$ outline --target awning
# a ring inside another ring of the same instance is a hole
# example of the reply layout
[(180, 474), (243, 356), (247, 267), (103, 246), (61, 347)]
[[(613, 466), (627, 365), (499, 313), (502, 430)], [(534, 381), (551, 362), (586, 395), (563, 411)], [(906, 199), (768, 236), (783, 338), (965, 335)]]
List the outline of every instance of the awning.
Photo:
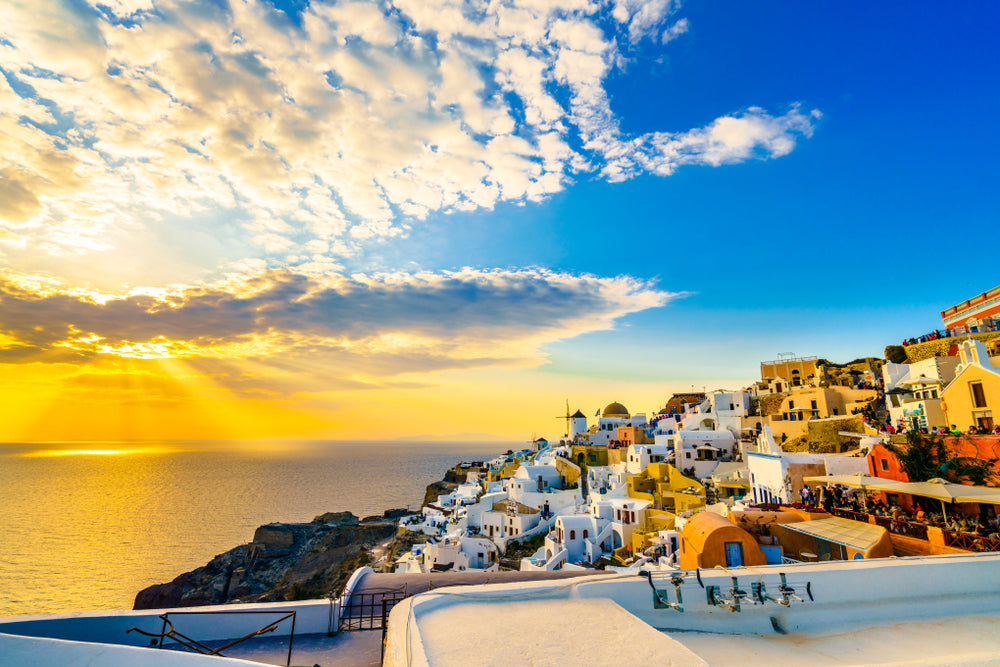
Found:
[(738, 482), (720, 482), (715, 484), (720, 487), (731, 488), (750, 488), (749, 482), (743, 481)]
[(892, 482), (890, 480), (859, 474), (850, 474), (848, 475), (838, 475), (808, 476), (803, 478), (803, 482), (818, 482), (828, 484), (836, 484), (864, 489), (873, 488), (877, 485), (884, 482)]
[(701, 445), (696, 447), (695, 449), (700, 450), (721, 451), (719, 448), (705, 444), (706, 445)]
[(843, 485), (858, 488), (900, 493), (932, 498), (945, 502), (973, 502), (1000, 505), (1000, 488), (967, 485), (950, 483), (940, 479), (931, 480), (924, 482), (904, 482), (863, 475), (828, 475), (803, 477), (803, 481)]
[(842, 545), (863, 552), (867, 552), (879, 542), (887, 532), (885, 528), (877, 525), (864, 523), (836, 517), (785, 524), (778, 524), (784, 528), (830, 542)]

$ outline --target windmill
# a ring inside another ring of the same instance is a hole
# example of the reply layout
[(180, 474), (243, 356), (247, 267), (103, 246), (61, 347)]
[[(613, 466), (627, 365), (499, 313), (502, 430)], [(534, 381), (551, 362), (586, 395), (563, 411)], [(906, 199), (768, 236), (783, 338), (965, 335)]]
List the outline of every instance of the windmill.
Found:
[(557, 416), (556, 419), (565, 419), (565, 429), (564, 438), (568, 438), (570, 431), (570, 425), (572, 417), (569, 409), (568, 398), (566, 401), (566, 411), (564, 416)]

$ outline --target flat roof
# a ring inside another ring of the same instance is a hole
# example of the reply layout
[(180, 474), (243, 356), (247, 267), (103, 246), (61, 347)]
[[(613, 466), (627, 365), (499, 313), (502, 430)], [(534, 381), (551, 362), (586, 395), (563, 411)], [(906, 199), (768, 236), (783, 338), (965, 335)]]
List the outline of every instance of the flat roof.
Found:
[(882, 538), (886, 531), (883, 527), (876, 525), (863, 523), (837, 517), (785, 524), (778, 524), (783, 527), (804, 534), (866, 552), (876, 545)]

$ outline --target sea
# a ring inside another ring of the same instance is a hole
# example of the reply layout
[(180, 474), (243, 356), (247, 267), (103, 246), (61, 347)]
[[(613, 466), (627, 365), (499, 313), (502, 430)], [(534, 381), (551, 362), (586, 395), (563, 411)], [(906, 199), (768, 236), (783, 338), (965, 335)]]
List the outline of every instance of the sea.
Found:
[(273, 522), (307, 522), (327, 511), (351, 511), (360, 518), (392, 508), (419, 509), (426, 487), (458, 462), (487, 459), (524, 445), (519, 443), (449, 442), (346, 442), (342, 441), (276, 442), (163, 441), (157, 442), (0, 443), (0, 617), (35, 614), (132, 608), (136, 592), (152, 584), (166, 582), (232, 548), (251, 541), (256, 527)]

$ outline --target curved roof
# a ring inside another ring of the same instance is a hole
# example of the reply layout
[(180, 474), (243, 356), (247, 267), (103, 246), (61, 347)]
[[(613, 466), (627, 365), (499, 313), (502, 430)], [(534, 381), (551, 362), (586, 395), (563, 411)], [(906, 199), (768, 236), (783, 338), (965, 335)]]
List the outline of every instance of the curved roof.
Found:
[(625, 406), (617, 402), (613, 402), (605, 407), (602, 413), (602, 417), (622, 417), (629, 418), (630, 414)]

